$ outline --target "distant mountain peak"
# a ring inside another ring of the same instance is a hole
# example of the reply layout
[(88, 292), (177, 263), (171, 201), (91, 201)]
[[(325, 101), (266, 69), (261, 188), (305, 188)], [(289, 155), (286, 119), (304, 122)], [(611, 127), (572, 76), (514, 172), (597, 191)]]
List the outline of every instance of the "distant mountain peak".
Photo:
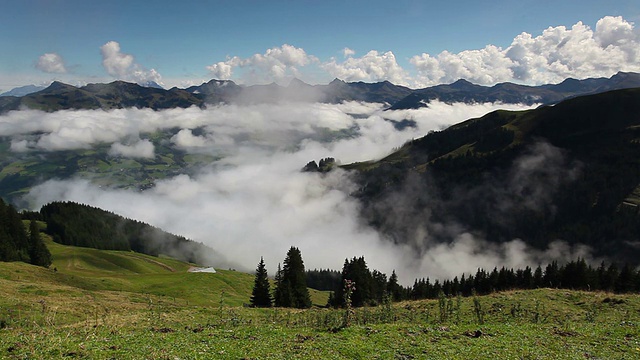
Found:
[(48, 87), (43, 90), (44, 91), (50, 92), (62, 90), (66, 90), (70, 88), (76, 88), (71, 85), (63, 83), (59, 81), (53, 81)]
[(23, 96), (40, 91), (46, 88), (46, 86), (28, 85), (24, 86), (22, 86), (14, 88), (6, 92), (0, 94), (0, 97), (5, 96), (12, 96), (19, 97)]
[(159, 89), (163, 89), (165, 88), (157, 83), (158, 82), (152, 81), (148, 81), (144, 82), (140, 82), (137, 84), (143, 87), (155, 88)]
[(288, 87), (307, 87), (312, 86), (295, 77), (293, 78), (292, 78), (288, 85)]
[(481, 85), (476, 85), (464, 79), (460, 79), (454, 82), (455, 83), (450, 84), (451, 87), (460, 89), (465, 88), (472, 88), (480, 86)]

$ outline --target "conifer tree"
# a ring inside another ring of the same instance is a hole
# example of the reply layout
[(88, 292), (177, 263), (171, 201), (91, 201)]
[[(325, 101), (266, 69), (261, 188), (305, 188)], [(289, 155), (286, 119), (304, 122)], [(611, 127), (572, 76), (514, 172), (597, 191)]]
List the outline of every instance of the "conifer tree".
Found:
[(276, 290), (276, 306), (286, 307), (305, 308), (311, 307), (311, 301), (306, 282), (306, 277), (304, 265), (300, 250), (292, 246), (286, 256), (280, 277), (280, 281)]
[(399, 301), (403, 299), (402, 288), (398, 283), (398, 279), (397, 275), (394, 270), (393, 270), (388, 283), (387, 287), (393, 301)]
[(273, 295), (274, 301), (274, 305), (277, 307), (285, 307), (289, 306), (290, 302), (285, 302), (284, 288), (282, 278), (282, 272), (281, 265), (279, 262), (278, 265), (275, 277), (275, 284), (274, 297)]
[(254, 285), (250, 302), (253, 307), (272, 307), (272, 300), (270, 290), (270, 286), (267, 272), (263, 258), (261, 256), (261, 259), (256, 270)]
[(40, 231), (37, 223), (35, 220), (31, 220), (29, 230), (30, 233), (29, 238), (29, 249), (30, 263), (34, 265), (46, 267), (48, 268), (52, 263), (51, 254), (46, 246), (43, 242), (40, 236)]

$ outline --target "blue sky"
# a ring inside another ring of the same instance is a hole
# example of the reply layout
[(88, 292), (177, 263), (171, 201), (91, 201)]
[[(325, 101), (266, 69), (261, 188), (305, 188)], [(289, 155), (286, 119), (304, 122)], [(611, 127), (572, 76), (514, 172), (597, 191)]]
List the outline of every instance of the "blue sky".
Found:
[[(350, 81), (390, 81), (417, 88), (469, 76), (473, 82), (488, 84), (509, 80), (524, 83), (556, 81), (565, 77), (606, 76), (619, 70), (636, 71), (640, 57), (631, 47), (638, 44), (638, 29), (634, 23), (640, 21), (640, 4), (637, 0), (593, 1), (517, 1), (509, 0), (475, 1), (121, 1), (3, 0), (0, 20), (0, 91), (32, 83), (44, 83), (55, 79), (74, 84), (111, 81), (118, 78), (129, 81), (157, 80), (167, 87), (197, 84), (215, 77), (226, 78), (245, 84), (277, 82), (286, 84), (293, 75), (311, 83), (326, 83), (337, 77)], [(526, 45), (526, 53), (506, 54), (517, 36), (524, 32), (539, 41)], [(590, 30), (593, 45), (593, 58), (586, 65), (576, 59)], [(567, 36), (577, 39), (574, 54), (558, 54), (553, 51)], [(550, 28), (564, 27), (565, 33), (542, 35)], [(596, 28), (600, 20), (603, 31), (600, 37)], [(584, 27), (570, 31), (580, 21)], [(533, 61), (531, 54), (546, 57)]]

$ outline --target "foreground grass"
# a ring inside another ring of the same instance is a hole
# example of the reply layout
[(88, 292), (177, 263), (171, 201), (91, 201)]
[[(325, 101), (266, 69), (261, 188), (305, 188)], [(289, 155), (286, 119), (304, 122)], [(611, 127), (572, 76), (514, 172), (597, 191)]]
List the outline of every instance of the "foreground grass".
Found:
[[(0, 358), (21, 359), (77, 358), (96, 359), (270, 359), (294, 358), (307, 359), (486, 359), (640, 359), (640, 295), (622, 295), (549, 289), (505, 292), (477, 298), (458, 298), (405, 302), (388, 306), (357, 309), (349, 327), (344, 327), (344, 311), (316, 307), (304, 311), (284, 309), (252, 309), (241, 306), (249, 299), (253, 275), (221, 270), (217, 274), (187, 273), (188, 264), (126, 252), (105, 252), (48, 244), (54, 256), (55, 271), (18, 263), (0, 263)], [(316, 305), (326, 302), (326, 293), (313, 292)]]
[(0, 358), (33, 359), (63, 358), (122, 359), (274, 359), (289, 358), (312, 359), (410, 359), (414, 358), (447, 359), (497, 358), (502, 359), (634, 359), (640, 358), (639, 297), (543, 289), (533, 291), (508, 292), (479, 298), (483, 313), (483, 323), (478, 320), (472, 299), (461, 299), (459, 308), (445, 311), (447, 319), (442, 319), (438, 301), (405, 302), (389, 308), (384, 307), (357, 309), (352, 326), (342, 328), (344, 311), (317, 308), (301, 311), (282, 309), (255, 309), (240, 307), (191, 305), (155, 296), (128, 295), (120, 292), (81, 292), (74, 297), (55, 300), (58, 296), (54, 291), (48, 296), (34, 297), (32, 308), (24, 308), (25, 303), (3, 308), (4, 328), (0, 330)]
[(638, 297), (544, 289), (531, 291), (508, 292), (479, 298), (484, 314), (484, 324), (479, 323), (471, 299), (462, 299), (459, 309), (453, 309), (445, 320), (440, 318), (438, 301), (406, 302), (390, 308), (378, 307), (357, 310), (351, 327), (341, 328), (343, 312), (339, 310), (315, 309), (300, 311), (281, 309), (253, 309), (238, 307), (186, 306), (151, 298), (144, 301), (121, 302), (122, 310), (105, 307), (106, 302), (127, 300), (114, 294), (114, 298), (95, 298), (86, 305), (84, 318), (69, 324), (58, 323), (54, 309), (45, 306), (19, 318), (12, 317), (0, 332), (0, 358), (49, 358), (72, 357), (88, 358), (177, 359), (235, 358), (270, 359), (292, 358), (309, 359), (329, 358), (342, 359), (406, 359), (417, 358), (450, 359), (488, 358), (515, 359), (634, 359), (640, 358), (639, 308)]

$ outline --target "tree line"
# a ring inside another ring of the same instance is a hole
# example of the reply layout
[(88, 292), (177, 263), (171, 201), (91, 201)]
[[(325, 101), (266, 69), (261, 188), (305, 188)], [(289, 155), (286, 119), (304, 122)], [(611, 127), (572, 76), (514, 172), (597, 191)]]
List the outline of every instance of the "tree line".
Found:
[(35, 265), (47, 267), (51, 266), (51, 255), (41, 238), (39, 225), (35, 219), (29, 220), (29, 226), (27, 230), (20, 214), (12, 205), (6, 203), (0, 198), (0, 261), (20, 261), (29, 263)]
[[(352, 307), (373, 306), (393, 301), (428, 299), (434, 299), (444, 296), (460, 296), (484, 295), (499, 291), (545, 288), (555, 288), (590, 291), (604, 291), (620, 293), (640, 292), (640, 271), (627, 264), (621, 267), (614, 263), (607, 265), (604, 261), (597, 267), (593, 267), (582, 258), (560, 265), (556, 260), (544, 267), (517, 269), (502, 267), (489, 271), (479, 268), (475, 274), (463, 274), (452, 279), (431, 281), (428, 277), (415, 280), (413, 286), (404, 287), (398, 283), (398, 276), (394, 270), (390, 276), (376, 270), (370, 271), (363, 256), (346, 259), (341, 272), (328, 269), (305, 271), (299, 249), (292, 247), (287, 254), (283, 268), (278, 267), (275, 279), (275, 290), (272, 295), (263, 258), (259, 261), (250, 305), (258, 307), (268, 307), (272, 306), (306, 308), (311, 306), (308, 296), (307, 286), (319, 290), (330, 291), (327, 307), (344, 307), (347, 299), (344, 292), (349, 291), (349, 299)], [(347, 282), (353, 286), (345, 290)]]
[(508, 290), (522, 290), (540, 288), (554, 288), (589, 291), (607, 291), (619, 293), (640, 292), (640, 272), (627, 264), (621, 267), (613, 263), (608, 265), (604, 262), (595, 268), (588, 264), (582, 258), (560, 265), (556, 260), (549, 264), (544, 269), (539, 265), (535, 270), (530, 267), (519, 269), (495, 268), (490, 272), (479, 268), (475, 274), (456, 276), (453, 280), (435, 281), (431, 282), (429, 278), (416, 279), (412, 287), (405, 289), (405, 296), (409, 299), (432, 299), (437, 298), (441, 292), (446, 296), (453, 296), (459, 294), (463, 296), (471, 296), (474, 292), (481, 295)]

